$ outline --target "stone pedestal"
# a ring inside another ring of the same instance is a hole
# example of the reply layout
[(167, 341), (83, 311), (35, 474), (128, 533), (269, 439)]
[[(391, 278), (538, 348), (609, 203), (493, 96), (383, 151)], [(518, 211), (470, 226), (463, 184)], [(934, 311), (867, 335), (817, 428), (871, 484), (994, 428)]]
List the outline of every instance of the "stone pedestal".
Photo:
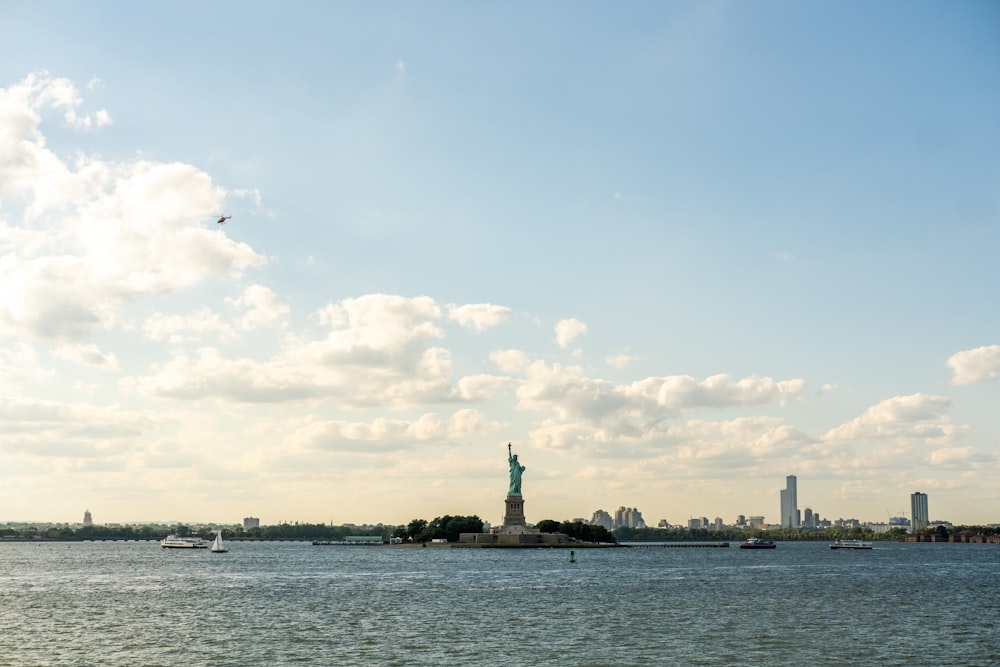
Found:
[(569, 542), (568, 536), (560, 533), (541, 533), (537, 528), (528, 528), (524, 513), (524, 502), (522, 496), (507, 496), (505, 502), (505, 512), (502, 527), (493, 527), (489, 533), (464, 533), (460, 535), (460, 543), (487, 545), (499, 547), (520, 547), (565, 545)]
[(526, 522), (523, 508), (524, 502), (522, 496), (507, 496), (505, 503), (505, 511), (503, 523), (504, 528), (515, 526), (525, 526)]

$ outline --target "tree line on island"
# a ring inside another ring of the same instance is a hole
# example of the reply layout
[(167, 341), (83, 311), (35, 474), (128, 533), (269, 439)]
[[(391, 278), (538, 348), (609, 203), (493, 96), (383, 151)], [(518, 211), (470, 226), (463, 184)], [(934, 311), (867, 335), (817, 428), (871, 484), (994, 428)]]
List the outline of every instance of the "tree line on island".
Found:
[[(454, 516), (446, 515), (429, 521), (421, 519), (414, 519), (405, 526), (399, 526), (391, 535), (408, 542), (423, 543), (438, 539), (445, 539), (450, 542), (458, 542), (462, 533), (483, 533), (484, 522), (477, 516)], [(535, 528), (544, 533), (562, 533), (582, 542), (603, 543), (616, 543), (615, 536), (604, 527), (586, 524), (582, 522), (543, 520), (536, 523)]]

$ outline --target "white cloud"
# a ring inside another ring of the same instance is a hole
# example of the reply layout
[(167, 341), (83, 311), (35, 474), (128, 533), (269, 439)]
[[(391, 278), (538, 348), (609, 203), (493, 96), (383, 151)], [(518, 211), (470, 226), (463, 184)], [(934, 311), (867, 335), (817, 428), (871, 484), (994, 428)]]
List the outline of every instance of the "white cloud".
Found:
[(484, 374), (479, 374), (462, 377), (459, 381), (458, 388), (461, 399), (467, 401), (483, 401), (492, 398), (498, 389), (512, 385), (513, 381), (509, 378)]
[(234, 340), (237, 336), (235, 329), (223, 321), (218, 314), (214, 313), (207, 307), (203, 307), (191, 315), (166, 314), (159, 312), (153, 314), (143, 323), (142, 330), (144, 335), (152, 341), (168, 341), (174, 344), (178, 344), (190, 340), (201, 340), (207, 337), (224, 340)]
[(236, 307), (246, 311), (239, 319), (238, 325), (242, 329), (252, 329), (273, 323), (286, 324), (286, 317), (290, 311), (290, 306), (285, 300), (281, 299), (269, 288), (259, 285), (251, 285), (246, 288), (241, 296), (237, 298), (227, 298), (227, 302)]
[(619, 353), (610, 355), (605, 358), (605, 363), (610, 366), (619, 370), (625, 370), (636, 358), (632, 356), (624, 353)]
[(587, 332), (587, 325), (574, 318), (561, 320), (557, 323), (555, 328), (557, 345), (562, 348), (567, 348), (574, 339)]
[(483, 414), (475, 410), (464, 409), (456, 412), (449, 418), (443, 418), (435, 413), (425, 413), (415, 420), (376, 418), (369, 422), (352, 422), (340, 420), (312, 420), (293, 431), (285, 440), (285, 445), (300, 450), (325, 450), (368, 453), (407, 450), (429, 441), (458, 443), (471, 437), (481, 436), (497, 431), (500, 425), (486, 418)]
[(952, 355), (947, 361), (947, 365), (953, 370), (952, 385), (963, 385), (978, 382), (997, 379), (1000, 375), (1000, 345), (989, 345), (969, 350), (961, 351)]
[(407, 298), (398, 296), (378, 294), (349, 299), (327, 306), (317, 313), (319, 321), (331, 328), (323, 339), (308, 340), (293, 336), (285, 339), (283, 351), (265, 361), (226, 358), (216, 347), (204, 347), (192, 355), (178, 351), (168, 362), (154, 365), (149, 376), (125, 378), (122, 386), (146, 395), (190, 399), (214, 396), (241, 402), (276, 402), (306, 399), (328, 399), (344, 406), (390, 405), (398, 407), (459, 400), (451, 384), (451, 359), (448, 350), (427, 345), (430, 341), (443, 335), (436, 323), (442, 315), (437, 305), (427, 297)]
[(824, 440), (833, 441), (910, 440), (932, 441), (953, 436), (957, 429), (946, 414), (952, 403), (947, 397), (915, 394), (907, 396), (898, 396), (880, 402), (855, 419), (831, 430), (824, 436)]
[(946, 447), (934, 450), (928, 455), (927, 461), (931, 466), (954, 467), (962, 468), (971, 467), (975, 467), (994, 460), (992, 456), (986, 455), (975, 450), (975, 448), (966, 446), (967, 447)]
[(382, 353), (399, 353), (416, 344), (420, 344), (430, 338), (440, 338), (444, 334), (437, 324), (441, 316), (440, 309), (430, 297), (423, 296), (410, 299), (402, 296), (379, 294), (373, 294), (354, 298), (349, 298), (323, 308), (317, 313), (321, 322), (334, 328), (326, 342), (334, 352), (349, 353), (356, 350), (365, 349)]
[(264, 205), (261, 192), (256, 188), (238, 188), (227, 191), (227, 196), (232, 199), (247, 199), (253, 204), (253, 212), (262, 214), (269, 217), (273, 217), (274, 213), (271, 209)]
[(9, 342), (4, 345), (0, 345), (0, 389), (10, 389), (16, 386), (32, 381), (39, 381), (53, 375), (52, 371), (37, 367), (38, 356), (34, 347), (21, 342)]
[(12, 132), (0, 131), (0, 147), (10, 148), (4, 145), (11, 137), (21, 135), (28, 143), (22, 147), (22, 156), (43, 151), (44, 140), (37, 129), (41, 113), (50, 110), (62, 110), (64, 122), (73, 129), (87, 129), (95, 125), (102, 126), (111, 123), (107, 110), (101, 110), (96, 117), (80, 113), (79, 108), (82, 104), (78, 89), (69, 79), (51, 77), (48, 72), (39, 72), (27, 76), (24, 80), (5, 89), (0, 89), (0, 127), (7, 126)]
[(484, 304), (470, 304), (459, 306), (448, 304), (448, 317), (463, 327), (481, 331), (498, 325), (510, 317), (512, 309), (488, 303)]
[[(73, 342), (86, 338), (95, 327), (111, 328), (121, 324), (119, 312), (123, 304), (136, 298), (186, 289), (214, 274), (237, 273), (267, 263), (247, 245), (233, 241), (217, 230), (204, 228), (200, 221), (204, 212), (217, 210), (226, 193), (212, 184), (208, 175), (189, 165), (154, 163), (140, 160), (123, 164), (83, 158), (74, 165), (66, 164), (47, 149), (39, 127), (42, 112), (49, 108), (74, 107), (81, 101), (69, 81), (33, 75), (20, 84), (0, 90), (0, 194), (21, 192), (25, 196), (20, 225), (0, 224), (0, 333), (32, 339), (52, 339)], [(0, 215), (6, 211), (8, 200), (0, 198)]]
[(524, 373), (531, 364), (531, 357), (526, 353), (519, 350), (501, 350), (493, 352), (489, 355), (491, 361), (497, 365), (503, 371), (509, 373)]
[(155, 422), (143, 415), (123, 411), (115, 406), (97, 406), (89, 404), (64, 404), (53, 401), (0, 397), (0, 423), (5, 424), (0, 434), (0, 448), (7, 452), (17, 452), (39, 456), (76, 457), (105, 456), (112, 453), (120, 453), (145, 431), (153, 427)]
[(119, 361), (114, 353), (103, 353), (96, 344), (74, 344), (60, 346), (53, 351), (54, 356), (77, 363), (113, 371), (119, 371)]
[(518, 406), (523, 409), (541, 412), (553, 412), (563, 419), (582, 419), (596, 424), (608, 420), (635, 425), (644, 422), (652, 424), (677, 415), (683, 411), (700, 408), (718, 408), (782, 403), (803, 393), (806, 384), (800, 379), (778, 381), (768, 378), (751, 377), (735, 380), (726, 375), (717, 375), (699, 381), (689, 376), (651, 377), (628, 384), (618, 384), (604, 379), (587, 377), (580, 366), (564, 366), (535, 360), (524, 369), (524, 378), (517, 388)]
[(795, 458), (798, 452), (811, 445), (814, 439), (777, 418), (758, 416), (719, 421), (692, 420), (674, 425), (627, 429), (616, 425), (594, 425), (581, 422), (560, 423), (549, 419), (531, 432), (531, 443), (538, 448), (570, 451), (586, 456), (618, 459), (635, 459), (662, 469), (673, 477), (682, 476), (723, 466), (727, 469), (743, 469), (771, 461), (787, 461)]
[(790, 459), (814, 440), (778, 418), (756, 416), (718, 422), (690, 421), (684, 426), (684, 440), (678, 450), (678, 459), (711, 459), (730, 462), (742, 460), (746, 463), (763, 460)]
[(500, 422), (489, 418), (486, 414), (478, 410), (466, 408), (454, 412), (448, 423), (448, 438), (453, 441), (463, 441), (477, 438), (492, 433), (500, 431), (503, 426)]

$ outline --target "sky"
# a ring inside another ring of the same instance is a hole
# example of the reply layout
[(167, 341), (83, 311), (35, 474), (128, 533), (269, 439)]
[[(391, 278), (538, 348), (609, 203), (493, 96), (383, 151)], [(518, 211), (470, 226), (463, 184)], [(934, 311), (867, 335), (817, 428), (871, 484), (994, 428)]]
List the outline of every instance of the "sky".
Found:
[(911, 492), (927, 493), (930, 519), (975, 525), (1000, 521), (1000, 120), (1000, 7), (994, 2), (649, 2), (615, 3), (80, 2), (0, 0), (0, 521), (79, 522), (88, 508), (97, 524), (144, 521), (398, 523), (458, 513), (501, 524), (508, 479), (507, 442), (525, 466), (523, 490), (527, 520), (589, 518), (597, 510), (637, 507), (648, 524), (757, 515), (777, 523), (786, 475), (798, 477), (798, 504), (828, 519), (909, 516)]

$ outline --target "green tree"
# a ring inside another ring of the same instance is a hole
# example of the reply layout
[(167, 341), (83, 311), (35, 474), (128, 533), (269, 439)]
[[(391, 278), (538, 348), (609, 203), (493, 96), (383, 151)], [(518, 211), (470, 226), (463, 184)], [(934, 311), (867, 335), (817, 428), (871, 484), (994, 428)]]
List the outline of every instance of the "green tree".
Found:
[(421, 535), (427, 527), (428, 523), (426, 520), (420, 519), (414, 519), (406, 526), (406, 534), (409, 539), (414, 542), (420, 541), (419, 539)]
[(536, 523), (536, 528), (543, 533), (552, 533), (559, 532), (560, 523), (554, 520), (546, 519)]
[(549, 519), (536, 522), (536, 528), (542, 532), (549, 533), (563, 533), (576, 540), (594, 543), (617, 543), (617, 538), (603, 526), (587, 524), (579, 521), (574, 522), (568, 521), (558, 522)]

